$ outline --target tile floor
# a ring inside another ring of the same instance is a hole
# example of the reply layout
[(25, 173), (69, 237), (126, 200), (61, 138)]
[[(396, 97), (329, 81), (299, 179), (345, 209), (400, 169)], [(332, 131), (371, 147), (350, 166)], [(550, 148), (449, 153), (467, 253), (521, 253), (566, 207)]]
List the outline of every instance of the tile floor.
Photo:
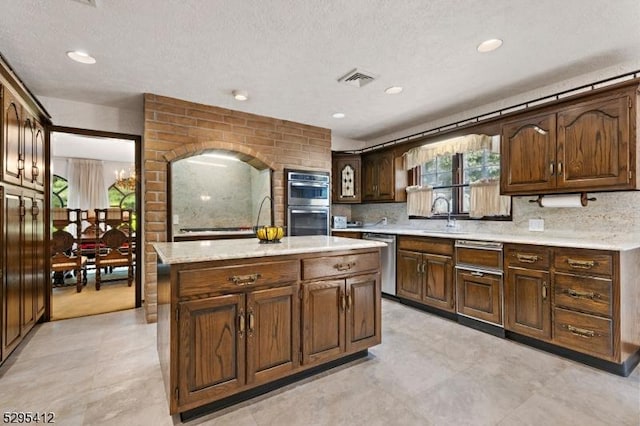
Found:
[[(186, 424), (234, 425), (515, 425), (640, 425), (640, 367), (627, 379), (602, 372), (511, 341), (503, 340), (426, 313), (385, 300), (383, 304), (383, 344), (371, 349), (369, 357), (304, 380), (255, 399), (191, 421)], [(180, 423), (179, 418), (169, 416), (155, 345), (155, 324), (145, 324), (142, 310), (130, 310), (95, 316), (59, 321), (37, 326), (17, 352), (0, 369), (0, 408), (4, 411), (54, 411), (59, 425), (168, 425)]]

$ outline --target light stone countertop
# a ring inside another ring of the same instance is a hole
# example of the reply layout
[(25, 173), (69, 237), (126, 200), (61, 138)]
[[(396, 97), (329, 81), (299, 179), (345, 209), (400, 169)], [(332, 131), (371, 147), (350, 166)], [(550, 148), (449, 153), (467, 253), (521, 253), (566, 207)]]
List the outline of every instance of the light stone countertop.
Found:
[(476, 240), (551, 246), (622, 251), (632, 250), (640, 248), (640, 234), (617, 231), (609, 234), (581, 233), (571, 233), (563, 234), (556, 231), (512, 233), (486, 233), (474, 231), (467, 232), (459, 231), (452, 233), (436, 230), (418, 229), (407, 227), (396, 227), (389, 225), (356, 228), (338, 229), (332, 229), (332, 231), (373, 233), (450, 238), (461, 240)]
[(297, 236), (283, 238), (280, 243), (261, 244), (258, 239), (235, 239), (153, 243), (154, 248), (158, 254), (160, 261), (165, 264), (174, 264), (221, 260), (254, 258), (275, 256), (297, 254), (327, 252), (345, 250), (375, 248), (387, 246), (383, 242), (326, 236)]

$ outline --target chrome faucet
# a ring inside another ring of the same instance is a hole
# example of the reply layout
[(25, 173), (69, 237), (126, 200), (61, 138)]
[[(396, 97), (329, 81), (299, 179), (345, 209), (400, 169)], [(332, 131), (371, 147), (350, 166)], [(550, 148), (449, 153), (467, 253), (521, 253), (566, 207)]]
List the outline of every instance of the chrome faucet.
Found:
[(456, 228), (456, 223), (454, 218), (452, 221), (451, 216), (450, 201), (444, 196), (441, 195), (436, 197), (433, 201), (431, 209), (431, 212), (434, 213), (435, 208), (436, 204), (439, 200), (443, 200), (446, 202), (447, 210), (447, 221), (446, 228), (448, 229), (452, 228)]

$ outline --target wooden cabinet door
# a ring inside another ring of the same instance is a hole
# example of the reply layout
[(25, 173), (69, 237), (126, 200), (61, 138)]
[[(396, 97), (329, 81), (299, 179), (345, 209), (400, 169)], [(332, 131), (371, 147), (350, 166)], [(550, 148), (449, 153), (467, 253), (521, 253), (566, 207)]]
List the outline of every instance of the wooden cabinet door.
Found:
[(377, 186), (377, 176), (378, 170), (377, 165), (377, 161), (375, 157), (364, 157), (362, 160), (362, 199), (369, 201), (376, 200), (378, 194), (376, 190)]
[(423, 276), (421, 271), (422, 263), (422, 254), (417, 252), (402, 250), (397, 250), (397, 295), (403, 297), (421, 302), (423, 298)]
[(3, 201), (4, 217), (3, 275), (2, 290), (2, 356), (4, 360), (21, 340), (23, 334), (21, 325), (22, 321), (21, 311), (22, 307), (21, 274), (22, 274), (21, 247), (23, 223), (23, 207), (21, 197), (16, 194), (5, 192)]
[(321, 363), (337, 357), (345, 351), (345, 318), (346, 300), (344, 280), (329, 280), (303, 284), (302, 332), (303, 346), (303, 364)]
[(21, 297), (22, 307), (22, 333), (25, 334), (32, 328), (36, 320), (35, 304), (36, 292), (36, 273), (34, 259), (36, 253), (35, 248), (35, 224), (33, 220), (33, 212), (34, 200), (26, 195), (23, 199), (24, 210), (25, 214), (23, 220), (23, 240), (21, 258), (23, 263), (22, 268), (22, 293)]
[(500, 276), (476, 271), (458, 270), (456, 282), (457, 286), (456, 292), (457, 298), (457, 312), (466, 316), (501, 325), (503, 323), (502, 318), (502, 280)]
[(505, 283), (505, 311), (506, 321), (505, 328), (518, 333), (539, 339), (551, 340), (551, 298), (549, 273), (545, 271), (532, 270), (520, 268), (508, 268)]
[(509, 122), (502, 126), (501, 147), (501, 192), (504, 194), (533, 193), (555, 188), (556, 184), (556, 114), (544, 114), (523, 118)]
[(336, 157), (333, 161), (333, 195), (332, 199), (334, 203), (357, 203), (361, 202), (361, 162), (359, 154), (354, 156)]
[(378, 200), (386, 200), (393, 201), (395, 195), (394, 176), (395, 178), (394, 161), (394, 156), (393, 151), (379, 155), (377, 162), (377, 186), (376, 191)]
[(244, 294), (233, 294), (179, 303), (178, 342), (178, 406), (183, 411), (234, 392), (245, 384), (245, 341), (246, 335), (245, 298)]
[(558, 140), (557, 159), (558, 177), (557, 184), (558, 188), (589, 189), (631, 188), (629, 173), (630, 161), (629, 148), (631, 100), (628, 95), (604, 101), (600, 100), (587, 102), (563, 110), (558, 113)]
[(286, 375), (298, 367), (299, 340), (300, 336), (299, 321), (300, 317), (298, 291), (298, 285), (288, 286), (256, 291), (247, 293), (247, 384), (254, 384), (264, 383)]
[(22, 134), (23, 157), (22, 186), (33, 188), (34, 178), (33, 174), (35, 160), (34, 151), (36, 132), (35, 122), (32, 116), (23, 109)]
[(32, 251), (34, 256), (31, 260), (33, 263), (33, 277), (35, 290), (34, 301), (35, 318), (36, 323), (44, 313), (45, 309), (47, 287), (47, 283), (45, 267), (45, 257), (44, 216), (44, 199), (42, 194), (35, 196), (33, 201), (33, 205), (31, 213), (33, 242), (34, 247)]
[(22, 161), (23, 152), (21, 132), (21, 107), (14, 96), (5, 88), (3, 88), (3, 139), (2, 148), (4, 152), (3, 155), (2, 180), (15, 184), (21, 184), (21, 175), (20, 164)]
[(424, 303), (447, 311), (454, 312), (455, 308), (453, 270), (453, 262), (451, 256), (444, 256), (427, 254), (423, 254), (423, 266), (425, 278), (425, 284), (423, 301)]
[(346, 352), (356, 352), (360, 350), (364, 350), (381, 342), (381, 289), (380, 274), (371, 274), (346, 279), (346, 295), (347, 299), (346, 318)]

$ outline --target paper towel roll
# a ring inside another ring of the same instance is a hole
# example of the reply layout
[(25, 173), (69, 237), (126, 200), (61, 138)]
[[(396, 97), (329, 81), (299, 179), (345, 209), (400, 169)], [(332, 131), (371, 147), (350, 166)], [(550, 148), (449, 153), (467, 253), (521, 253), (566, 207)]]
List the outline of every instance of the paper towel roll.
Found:
[(541, 207), (559, 208), (576, 207), (583, 207), (581, 196), (580, 194), (569, 194), (565, 195), (551, 195), (553, 196), (546, 195), (541, 198), (540, 203)]

